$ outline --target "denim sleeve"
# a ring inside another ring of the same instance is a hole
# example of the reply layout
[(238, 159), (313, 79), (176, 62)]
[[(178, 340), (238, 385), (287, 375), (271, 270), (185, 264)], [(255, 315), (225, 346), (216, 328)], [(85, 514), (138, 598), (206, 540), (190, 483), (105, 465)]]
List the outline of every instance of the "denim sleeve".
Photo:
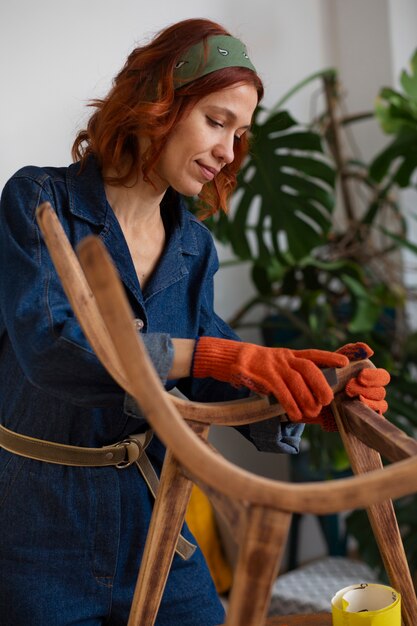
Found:
[[(62, 208), (54, 202), (53, 189), (29, 176), (12, 177), (3, 191), (0, 206), (0, 315), (21, 368), (29, 381), (35, 386), (75, 405), (90, 407), (123, 407), (124, 392), (102, 366), (85, 337), (66, 297), (36, 221), (35, 212), (40, 202), (49, 201), (58, 211)], [(164, 377), (172, 359), (169, 335), (156, 333), (155, 335), (143, 335), (143, 340), (158, 371)]]
[[(149, 334), (141, 335), (147, 349), (152, 358), (153, 364), (160, 378), (162, 383), (165, 383), (173, 361), (174, 351), (172, 341), (169, 336), (158, 333), (151, 333)], [(130, 417), (145, 420), (143, 413), (133, 397), (126, 393), (124, 399), (124, 413)]]
[(264, 421), (249, 425), (249, 432), (250, 438), (258, 450), (266, 452), (278, 452), (290, 454), (297, 454), (299, 451), (302, 433), (305, 425), (281, 421), (279, 417), (275, 417)]

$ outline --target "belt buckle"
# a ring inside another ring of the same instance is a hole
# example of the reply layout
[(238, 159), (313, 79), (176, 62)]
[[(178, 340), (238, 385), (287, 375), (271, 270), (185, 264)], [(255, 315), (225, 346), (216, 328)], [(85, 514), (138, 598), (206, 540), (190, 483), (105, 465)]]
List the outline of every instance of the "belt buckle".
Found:
[(118, 469), (125, 469), (129, 467), (135, 463), (139, 459), (143, 452), (144, 448), (140, 442), (135, 439), (128, 438), (124, 440), (119, 442), (114, 446), (117, 448), (123, 447), (125, 449), (127, 456), (127, 460), (122, 461), (114, 466)]

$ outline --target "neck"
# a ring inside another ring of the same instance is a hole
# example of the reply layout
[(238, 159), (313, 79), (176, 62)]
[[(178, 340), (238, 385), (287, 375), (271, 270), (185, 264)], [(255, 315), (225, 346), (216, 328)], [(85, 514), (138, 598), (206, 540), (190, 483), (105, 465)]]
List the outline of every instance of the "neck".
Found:
[(138, 179), (135, 183), (129, 186), (118, 186), (104, 185), (107, 199), (115, 214), (124, 235), (141, 288), (143, 289), (156, 267), (163, 252), (165, 241), (165, 231), (160, 209), (160, 204), (166, 189), (155, 189), (150, 183), (146, 183), (143, 179)]
[[(157, 188), (147, 182), (140, 176), (134, 183), (128, 186), (116, 186), (105, 184), (105, 191), (108, 202), (112, 208), (119, 222), (133, 225), (148, 224), (156, 220), (160, 219), (160, 204), (166, 190)], [(104, 174), (111, 174), (111, 171)]]

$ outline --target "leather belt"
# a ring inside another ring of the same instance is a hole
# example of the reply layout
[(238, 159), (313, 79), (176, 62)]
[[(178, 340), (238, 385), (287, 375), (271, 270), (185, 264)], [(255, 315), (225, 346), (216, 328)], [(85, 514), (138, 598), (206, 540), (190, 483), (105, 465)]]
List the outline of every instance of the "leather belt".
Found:
[[(61, 444), (31, 437), (13, 432), (0, 424), (0, 447), (10, 452), (35, 460), (71, 466), (93, 466), (98, 467), (113, 466), (119, 469), (125, 469), (135, 464), (143, 477), (154, 498), (158, 489), (159, 479), (146, 453), (146, 449), (153, 437), (152, 429), (140, 434), (134, 434), (117, 443), (99, 448), (93, 448)], [(176, 551), (185, 561), (191, 557), (197, 547), (180, 535), (178, 541)]]

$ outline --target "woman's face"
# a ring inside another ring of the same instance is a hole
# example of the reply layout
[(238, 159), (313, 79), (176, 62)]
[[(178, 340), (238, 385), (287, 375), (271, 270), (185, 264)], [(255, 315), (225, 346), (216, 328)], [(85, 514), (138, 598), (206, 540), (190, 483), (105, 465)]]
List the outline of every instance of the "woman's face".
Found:
[(212, 180), (224, 165), (233, 162), (235, 144), (248, 129), (258, 100), (257, 91), (253, 85), (243, 83), (212, 93), (198, 101), (176, 126), (171, 134), (155, 169), (164, 188), (170, 186), (180, 193), (187, 196), (198, 195), (204, 184)]

